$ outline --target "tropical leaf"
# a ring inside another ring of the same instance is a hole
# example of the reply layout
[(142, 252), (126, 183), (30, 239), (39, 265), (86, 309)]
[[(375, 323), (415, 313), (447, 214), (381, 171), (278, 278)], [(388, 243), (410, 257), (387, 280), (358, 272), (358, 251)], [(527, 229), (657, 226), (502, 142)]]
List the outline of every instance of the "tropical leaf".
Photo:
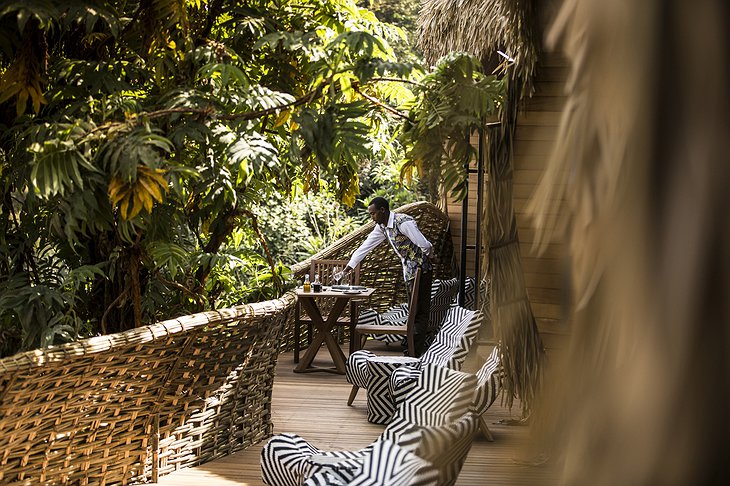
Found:
[(126, 220), (131, 220), (144, 209), (147, 213), (151, 213), (154, 202), (163, 202), (163, 195), (168, 189), (168, 185), (163, 175), (165, 171), (161, 169), (151, 169), (145, 166), (139, 166), (136, 171), (136, 180), (129, 182), (118, 176), (114, 176), (108, 185), (108, 194), (113, 206), (118, 207), (120, 216)]
[(167, 271), (174, 281), (178, 273), (189, 267), (191, 257), (190, 253), (181, 246), (171, 242), (164, 242), (158, 241), (148, 244), (147, 251), (153, 260), (155, 269), (163, 269)]

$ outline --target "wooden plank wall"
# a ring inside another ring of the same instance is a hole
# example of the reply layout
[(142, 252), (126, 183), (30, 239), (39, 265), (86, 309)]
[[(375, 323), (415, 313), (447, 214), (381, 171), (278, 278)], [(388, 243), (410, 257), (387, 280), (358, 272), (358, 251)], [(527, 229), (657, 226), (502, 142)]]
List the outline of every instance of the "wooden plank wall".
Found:
[[(547, 349), (563, 347), (568, 324), (562, 322), (561, 301), (565, 278), (564, 247), (561, 243), (550, 244), (544, 254), (537, 256), (533, 251), (535, 231), (525, 209), (545, 168), (555, 139), (565, 99), (563, 88), (568, 71), (567, 62), (559, 55), (547, 53), (542, 56), (535, 84), (535, 92), (531, 99), (526, 101), (519, 114), (516, 134), (514, 160), (514, 205), (516, 213), (525, 280), (532, 308)], [(446, 209), (450, 217), (457, 264), (459, 262), (462, 232), (461, 214), (462, 204), (448, 199)], [(477, 174), (470, 174), (469, 211), (466, 236), (469, 245), (474, 245), (476, 233), (476, 214)], [(468, 276), (475, 276), (474, 261), (474, 250), (468, 250), (466, 270)], [(475, 136), (472, 141), (477, 144)]]
[(562, 322), (562, 308), (561, 303), (566, 271), (564, 255), (565, 249), (562, 243), (551, 243), (542, 255), (538, 256), (533, 250), (535, 238), (535, 229), (525, 210), (545, 168), (555, 140), (565, 100), (564, 85), (568, 69), (563, 57), (548, 53), (541, 56), (542, 63), (539, 69), (533, 97), (526, 101), (524, 108), (519, 115), (516, 133), (514, 161), (514, 204), (517, 217), (519, 238), (528, 296), (546, 348), (561, 347), (568, 326)]

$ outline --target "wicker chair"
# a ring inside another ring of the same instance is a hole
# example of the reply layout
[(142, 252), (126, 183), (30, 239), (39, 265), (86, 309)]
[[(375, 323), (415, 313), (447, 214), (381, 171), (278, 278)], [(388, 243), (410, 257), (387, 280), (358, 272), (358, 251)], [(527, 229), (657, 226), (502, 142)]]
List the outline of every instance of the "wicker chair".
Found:
[(274, 429), (271, 419), (271, 396), (280, 335), (285, 324), (294, 312), (296, 296), (289, 292), (280, 299), (180, 317), (116, 334), (100, 336), (39, 350), (30, 351), (0, 360), (0, 484), (137, 484), (157, 481), (159, 477), (181, 468), (200, 464), (246, 448), (269, 437)]

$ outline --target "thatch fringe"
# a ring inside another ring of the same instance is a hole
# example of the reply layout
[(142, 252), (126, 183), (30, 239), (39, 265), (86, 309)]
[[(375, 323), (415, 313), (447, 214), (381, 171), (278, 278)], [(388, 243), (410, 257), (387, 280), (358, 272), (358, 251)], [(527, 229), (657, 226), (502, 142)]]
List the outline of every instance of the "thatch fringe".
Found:
[(420, 35), (419, 43), (429, 62), (433, 62), (440, 57), (452, 51), (463, 51), (473, 54), (487, 65), (487, 60), (497, 55), (496, 51), (500, 50), (513, 59), (519, 79), (529, 81), (532, 77), (538, 57), (539, 34), (535, 28), (536, 18), (533, 0), (426, 0), (423, 4), (419, 18)]
[(487, 228), (488, 256), (487, 274), (490, 284), (490, 307), (495, 335), (503, 350), (504, 381), (505, 393), (503, 397), (507, 406), (511, 408), (514, 398), (520, 397), (524, 416), (529, 415), (542, 382), (545, 353), (526, 291), (512, 195), (512, 142), (516, 121), (517, 91), (515, 82), (509, 77), (507, 109), (502, 112), (502, 124), (488, 126), (483, 142), (486, 146), (489, 167)]

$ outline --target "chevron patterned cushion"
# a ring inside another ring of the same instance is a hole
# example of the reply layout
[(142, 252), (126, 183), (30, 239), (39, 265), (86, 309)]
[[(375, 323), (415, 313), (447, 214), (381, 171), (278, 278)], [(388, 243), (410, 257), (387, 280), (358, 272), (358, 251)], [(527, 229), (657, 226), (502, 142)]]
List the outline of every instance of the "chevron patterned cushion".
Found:
[[(392, 307), (387, 311), (381, 314), (371, 309), (367, 309), (362, 312), (358, 319), (358, 324), (369, 325), (375, 325), (406, 326), (408, 317), (408, 304), (402, 303)], [(388, 344), (401, 342), (404, 337), (394, 334), (374, 334), (370, 336), (380, 341)]]
[(319, 471), (305, 481), (301, 486), (347, 486), (352, 478), (345, 480), (329, 471)]
[(475, 279), (472, 277), (467, 277), (465, 280), (465, 290), (463, 307), (470, 310), (476, 310), (476, 288)]
[(460, 369), (477, 334), (483, 320), (481, 312), (471, 311), (457, 305), (453, 305), (449, 308), (443, 324), (433, 343), (421, 357), (422, 363), (432, 363), (458, 370)]
[(348, 382), (361, 388), (367, 388), (370, 375), (367, 366), (368, 361), (378, 356), (368, 350), (358, 350), (348, 356), (345, 368), (345, 377)]
[[(262, 450), (261, 457), (262, 480), (269, 486), (296, 486), (308, 479), (326, 481), (330, 476), (349, 484), (441, 484), (437, 477), (447, 470), (453, 470), (453, 466), (442, 462), (438, 468), (439, 472), (428, 473), (424, 463), (416, 461), (418, 474), (402, 483), (400, 478), (406, 478), (404, 471), (410, 469), (409, 455), (432, 454), (445, 432), (426, 432), (425, 428), (442, 426), (456, 421), (468, 412), (476, 384), (476, 376), (432, 365), (426, 365), (413, 392), (398, 409), (394, 418), (377, 441), (360, 451), (345, 451), (325, 452), (321, 451), (296, 434), (279, 434), (271, 438)], [(390, 450), (381, 443), (387, 440), (399, 446), (396, 459), (388, 459), (388, 454), (377, 452), (379, 447)], [(388, 472), (389, 464), (395, 464), (402, 460), (404, 464)], [(377, 456), (386, 456), (385, 462), (378, 462)], [(333, 483), (311, 483), (316, 484), (339, 484), (332, 479)], [(381, 469), (387, 474), (383, 476), (378, 476)], [(362, 471), (358, 473), (358, 464), (362, 464)], [(416, 425), (423, 429), (413, 429)], [(390, 478), (383, 481), (382, 477)]]
[(397, 356), (374, 356), (368, 359), (367, 366), (368, 379), (367, 388), (368, 392), (367, 399), (368, 421), (372, 423), (381, 424), (387, 424), (391, 419), (395, 411), (394, 403), (388, 390), (390, 377), (394, 370), (405, 365), (417, 365), (420, 361), (416, 358)]
[(404, 401), (406, 397), (410, 394), (415, 387), (418, 379), (421, 373), (421, 368), (412, 366), (403, 366), (393, 371), (388, 384), (390, 396), (393, 402), (393, 407), (395, 408)]
[(371, 453), (367, 456), (360, 472), (354, 476), (348, 484), (352, 486), (400, 486), (431, 485), (436, 486), (440, 485), (439, 478), (439, 471), (427, 461), (387, 440), (379, 440), (374, 445)]
[(298, 486), (309, 471), (309, 466), (306, 461), (308, 457), (319, 452), (318, 450), (302, 438), (295, 434), (279, 434), (271, 438), (262, 450), (261, 457), (262, 479), (265, 484), (272, 486)]
[(477, 373), (478, 386), (475, 391), (474, 402), (474, 410), (479, 415), (483, 414), (494, 402), (498, 394), (501, 389), (503, 369), (501, 365), (501, 361), (500, 346), (495, 347), (483, 365)]
[(429, 326), (427, 332), (427, 344), (431, 343), (443, 324), (446, 316), (451, 305), (455, 303), (459, 288), (459, 283), (457, 278), (446, 280), (435, 280), (432, 285), (431, 294), (431, 305), (429, 317)]
[(282, 433), (272, 437), (262, 449), (261, 456), (262, 481), (269, 486), (299, 486), (303, 479), (311, 476), (321, 471), (325, 471), (347, 482), (361, 466), (365, 456), (369, 454), (372, 445), (358, 451), (322, 451), (313, 446), (298, 434)]

